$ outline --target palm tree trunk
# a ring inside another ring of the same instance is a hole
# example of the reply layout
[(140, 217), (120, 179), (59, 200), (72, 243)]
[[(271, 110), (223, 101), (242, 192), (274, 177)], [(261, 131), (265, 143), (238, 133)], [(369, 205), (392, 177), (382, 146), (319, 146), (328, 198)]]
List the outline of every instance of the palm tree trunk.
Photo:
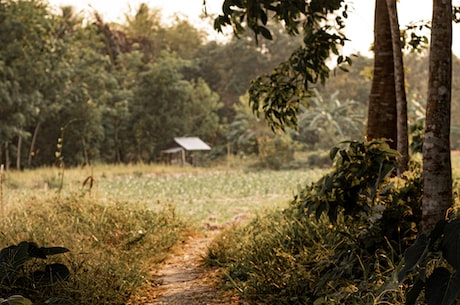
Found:
[(393, 49), (390, 22), (386, 0), (376, 0), (374, 27), (374, 72), (369, 100), (367, 135), (368, 140), (381, 138), (385, 138), (392, 141), (390, 143), (391, 148), (396, 148), (397, 135), (397, 119), (396, 106)]
[(407, 103), (405, 85), (405, 79), (403, 57), (401, 49), (401, 41), (396, 2), (396, 0), (387, 0), (387, 4), (391, 29), (393, 50), (395, 84), (396, 105), (397, 111), (397, 150), (401, 155), (399, 162), (398, 175), (407, 170), (409, 155), (407, 112)]
[(433, 0), (433, 10), (429, 64), (428, 95), (425, 134), (423, 146), (423, 183), (422, 218), (422, 231), (427, 233), (433, 229), (437, 222), (444, 219), (446, 211), (450, 208), (453, 202), (452, 191), (452, 176), (450, 146), (450, 122), (452, 75), (452, 0)]

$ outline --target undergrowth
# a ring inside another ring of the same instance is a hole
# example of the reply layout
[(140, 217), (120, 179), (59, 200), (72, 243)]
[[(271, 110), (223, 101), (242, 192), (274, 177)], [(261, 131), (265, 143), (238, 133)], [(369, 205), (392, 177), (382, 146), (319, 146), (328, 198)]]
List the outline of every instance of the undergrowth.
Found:
[[(30, 288), (19, 285), (0, 286), (0, 297), (6, 297), (16, 294), (24, 295), (35, 303), (54, 297), (70, 300), (73, 304), (123, 304), (143, 281), (147, 271), (164, 259), (169, 249), (184, 237), (187, 226), (175, 216), (174, 208), (167, 206), (160, 206), (153, 210), (147, 209), (141, 205), (127, 204), (116, 202), (99, 202), (95, 200), (78, 196), (63, 199), (51, 198), (40, 200), (36, 199), (25, 202), (11, 210), (1, 223), (0, 245), (6, 247), (24, 241), (32, 241), (42, 245), (64, 246), (70, 251), (55, 258), (56, 262), (68, 266), (70, 273), (69, 279), (50, 286)], [(25, 269), (33, 266), (26, 264)]]
[(397, 275), (405, 251), (414, 241), (417, 235), (417, 225), (420, 221), (421, 173), (419, 163), (410, 164), (412, 169), (399, 178), (389, 175), (396, 166), (395, 158), (397, 154), (383, 141), (373, 141), (368, 143), (351, 142), (344, 148), (336, 148), (331, 155), (335, 160), (332, 170), (314, 183), (303, 188), (293, 201), (291, 206), (285, 210), (262, 215), (246, 226), (226, 232), (210, 246), (206, 259), (207, 264), (220, 266), (223, 271), (223, 283), (228, 289), (233, 289), (252, 304), (307, 304), (320, 305), (325, 304), (401, 304), (405, 303), (405, 292), (411, 283), (407, 281), (402, 284), (398, 282)]
[(256, 219), (247, 226), (226, 231), (210, 246), (206, 259), (208, 264), (222, 267), (224, 288), (233, 289), (252, 304), (377, 304), (388, 300), (397, 301), (403, 300), (403, 293), (397, 285), (387, 287), (386, 282), (392, 279), (398, 255), (390, 245), (370, 253), (360, 247), (358, 240), (354, 238), (356, 228), (351, 228), (345, 224), (341, 216), (334, 226), (324, 216), (319, 222), (309, 216), (299, 217), (294, 208), (281, 212), (274, 212)]

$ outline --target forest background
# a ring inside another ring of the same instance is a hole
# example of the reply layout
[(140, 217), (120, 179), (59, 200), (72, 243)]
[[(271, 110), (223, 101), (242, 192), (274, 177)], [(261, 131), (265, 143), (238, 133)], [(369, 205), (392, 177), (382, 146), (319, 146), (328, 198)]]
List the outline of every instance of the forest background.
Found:
[[(294, 152), (326, 149), (343, 140), (362, 140), (366, 123), (366, 113), (374, 60), (357, 53), (348, 72), (337, 70), (324, 86), (318, 85), (307, 105), (301, 106), (297, 130), (288, 130), (284, 133), (273, 133), (263, 120), (254, 116), (248, 104), (246, 94), (252, 79), (271, 70), (288, 57), (302, 41), (286, 34), (282, 28), (271, 28), (274, 39), (256, 44), (252, 36), (233, 38), (226, 43), (210, 40), (207, 34), (183, 17), (178, 17), (170, 24), (162, 24), (161, 11), (141, 4), (134, 15), (127, 15), (123, 23), (106, 23), (96, 11), (91, 20), (85, 19), (69, 7), (63, 7), (59, 13), (52, 12), (46, 4), (40, 1), (0, 2), (0, 61), (0, 160), (6, 167), (27, 168), (57, 164), (78, 165), (95, 163), (158, 162), (161, 151), (171, 147), (173, 138), (180, 136), (199, 136), (213, 147), (210, 159), (230, 154), (259, 156), (268, 161), (266, 165), (277, 168), (291, 164), (295, 161)], [(427, 91), (428, 59), (426, 49), (416, 52), (406, 51), (405, 60), (410, 129), (415, 140), (423, 128), (424, 112)], [(454, 150), (460, 147), (459, 69), (460, 59), (453, 57), (452, 120), (451, 144)]]

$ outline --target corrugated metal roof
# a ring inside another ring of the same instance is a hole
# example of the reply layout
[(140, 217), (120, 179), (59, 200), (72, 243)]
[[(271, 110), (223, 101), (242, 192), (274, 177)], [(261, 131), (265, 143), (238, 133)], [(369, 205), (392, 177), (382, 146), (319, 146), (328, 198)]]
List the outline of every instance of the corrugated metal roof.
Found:
[(200, 139), (201, 138), (195, 137), (177, 137), (173, 139), (175, 142), (185, 149), (189, 151), (198, 150), (209, 150), (212, 148)]

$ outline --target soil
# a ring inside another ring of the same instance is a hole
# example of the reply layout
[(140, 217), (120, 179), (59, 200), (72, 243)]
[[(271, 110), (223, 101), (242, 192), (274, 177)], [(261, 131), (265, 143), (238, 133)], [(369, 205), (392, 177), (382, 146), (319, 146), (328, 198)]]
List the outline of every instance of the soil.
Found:
[(147, 279), (137, 295), (132, 297), (126, 305), (150, 305), (155, 304), (186, 305), (195, 305), (202, 304), (206, 305), (223, 304), (231, 305), (242, 304), (246, 304), (238, 299), (238, 297), (226, 295), (218, 288), (218, 278), (216, 269), (205, 266), (203, 260), (208, 247), (214, 238), (220, 233), (220, 228), (213, 226), (208, 226), (205, 232), (198, 235), (188, 236), (184, 242), (173, 249), (169, 258), (158, 268), (151, 271), (151, 277)]

